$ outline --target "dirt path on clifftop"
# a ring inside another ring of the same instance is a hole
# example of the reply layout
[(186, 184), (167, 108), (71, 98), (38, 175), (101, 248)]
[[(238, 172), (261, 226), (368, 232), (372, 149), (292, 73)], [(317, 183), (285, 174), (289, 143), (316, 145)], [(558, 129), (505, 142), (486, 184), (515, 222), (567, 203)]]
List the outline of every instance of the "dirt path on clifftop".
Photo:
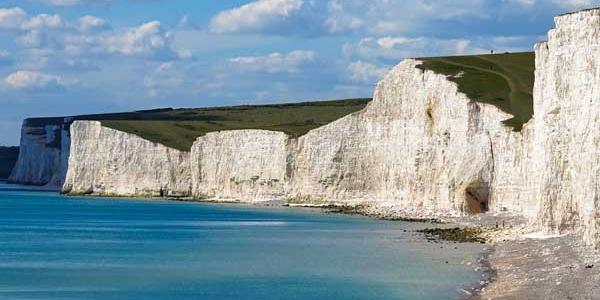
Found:
[[(475, 69), (486, 73), (491, 73), (499, 76), (503, 78), (507, 83), (512, 92), (514, 92), (518, 90), (515, 83), (513, 82), (511, 78), (500, 72), (475, 66), (473, 65), (462, 64), (446, 59), (438, 59), (441, 61), (445, 62), (445, 63), (467, 68)], [(493, 64), (495, 64), (496, 63), (487, 59), (481, 58), (482, 59), (487, 61)]]
[[(499, 76), (505, 80), (511, 91), (509, 95), (511, 99), (507, 99), (512, 102), (520, 100), (517, 97), (519, 90), (516, 83), (508, 76), (500, 72), (494, 70), (482, 68), (477, 66), (457, 63), (450, 60), (444, 59), (439, 60), (449, 64), (450, 64), (466, 68), (476, 69), (482, 72), (489, 73)], [(481, 59), (489, 62), (492, 64), (496, 64), (495, 62), (487, 59), (483, 57), (480, 57)]]

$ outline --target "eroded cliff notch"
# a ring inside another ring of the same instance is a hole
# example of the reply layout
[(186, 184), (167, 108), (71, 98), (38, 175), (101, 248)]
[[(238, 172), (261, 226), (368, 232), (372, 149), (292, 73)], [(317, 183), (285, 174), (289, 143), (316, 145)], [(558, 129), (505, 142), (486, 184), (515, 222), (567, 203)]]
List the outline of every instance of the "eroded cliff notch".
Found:
[(489, 185), (486, 183), (477, 181), (472, 183), (468, 184), (464, 190), (464, 198), (463, 211), (468, 214), (475, 214), (484, 213), (489, 211), (489, 202), (490, 194)]

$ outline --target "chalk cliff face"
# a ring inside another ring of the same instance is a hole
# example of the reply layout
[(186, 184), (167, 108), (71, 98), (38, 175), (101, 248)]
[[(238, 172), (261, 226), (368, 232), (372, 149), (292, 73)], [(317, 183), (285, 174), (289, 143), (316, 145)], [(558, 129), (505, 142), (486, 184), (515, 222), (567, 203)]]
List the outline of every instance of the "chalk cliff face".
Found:
[(521, 135), (502, 125), (509, 116), (492, 106), (474, 102), (459, 92), (456, 85), (444, 76), (415, 68), (420, 62), (413, 60), (406, 60), (391, 71), (377, 86), (373, 100), (364, 110), (312, 131), (299, 139), (294, 154), (294, 165), (290, 183), (290, 192), (294, 197), (341, 202), (367, 203), (379, 207), (384, 206), (402, 213), (417, 216), (450, 215), (505, 210), (521, 213), (529, 213), (534, 210), (535, 205), (504, 197), (515, 189), (515, 184), (520, 187), (521, 173), (515, 172), (525, 155)]
[(98, 121), (75, 121), (71, 126), (71, 146), (65, 183), (62, 189), (63, 193), (128, 196), (190, 196), (191, 192), (189, 153), (166, 147), (143, 139), (137, 136), (104, 127)]
[(68, 127), (63, 124), (40, 124), (31, 120), (25, 120), (22, 127), (20, 149), (19, 157), (8, 181), (15, 183), (37, 185), (44, 185), (59, 189), (63, 182), (66, 171), (66, 157), (68, 157), (68, 148), (70, 143)]
[(193, 190), (194, 197), (221, 200), (261, 201), (284, 198), (286, 193), (286, 169), (288, 137), (284, 133), (259, 130), (239, 130), (210, 133), (197, 139), (191, 150), (191, 163)]
[(529, 183), (536, 188), (531, 196), (540, 204), (536, 221), (542, 228), (552, 232), (563, 232), (582, 227), (586, 242), (600, 246), (600, 54), (598, 42), (600, 38), (600, 10), (595, 9), (562, 16), (555, 18), (556, 28), (548, 33), (548, 42), (536, 45), (536, 65), (534, 137), (532, 141), (534, 153), (530, 168), (536, 174)]

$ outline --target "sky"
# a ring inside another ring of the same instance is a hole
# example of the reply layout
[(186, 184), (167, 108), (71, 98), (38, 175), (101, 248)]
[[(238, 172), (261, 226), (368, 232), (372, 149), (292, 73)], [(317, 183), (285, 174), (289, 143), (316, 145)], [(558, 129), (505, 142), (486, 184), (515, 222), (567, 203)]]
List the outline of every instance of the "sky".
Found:
[(599, 0), (276, 0), (0, 0), (0, 145), (18, 145), (23, 118), (126, 111), (166, 107), (194, 107), (291, 102), (302, 100), (340, 99), (372, 96), (374, 85), (390, 68), (409, 57), (487, 53), (492, 49), (498, 52), (531, 51), (535, 42), (545, 40), (548, 29), (553, 28), (553, 16), (579, 9), (600, 6)]

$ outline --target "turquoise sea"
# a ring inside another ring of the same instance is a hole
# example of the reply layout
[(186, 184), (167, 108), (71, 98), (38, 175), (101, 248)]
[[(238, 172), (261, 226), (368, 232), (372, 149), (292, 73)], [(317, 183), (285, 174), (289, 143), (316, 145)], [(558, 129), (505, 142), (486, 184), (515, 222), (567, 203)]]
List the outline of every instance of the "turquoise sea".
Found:
[(425, 225), (412, 223), (380, 221), (362, 217), (331, 215), (303, 209), (261, 208), (251, 206), (219, 205), (152, 200), (65, 197), (55, 193), (24, 190), (20, 187), (0, 184), (0, 299), (205, 299), (209, 300), (236, 299), (262, 300), (289, 299), (333, 300), (342, 299), (453, 299), (459, 296), (459, 289), (477, 282), (481, 275), (466, 263), (474, 263), (482, 249), (480, 245), (430, 243), (411, 230)]

